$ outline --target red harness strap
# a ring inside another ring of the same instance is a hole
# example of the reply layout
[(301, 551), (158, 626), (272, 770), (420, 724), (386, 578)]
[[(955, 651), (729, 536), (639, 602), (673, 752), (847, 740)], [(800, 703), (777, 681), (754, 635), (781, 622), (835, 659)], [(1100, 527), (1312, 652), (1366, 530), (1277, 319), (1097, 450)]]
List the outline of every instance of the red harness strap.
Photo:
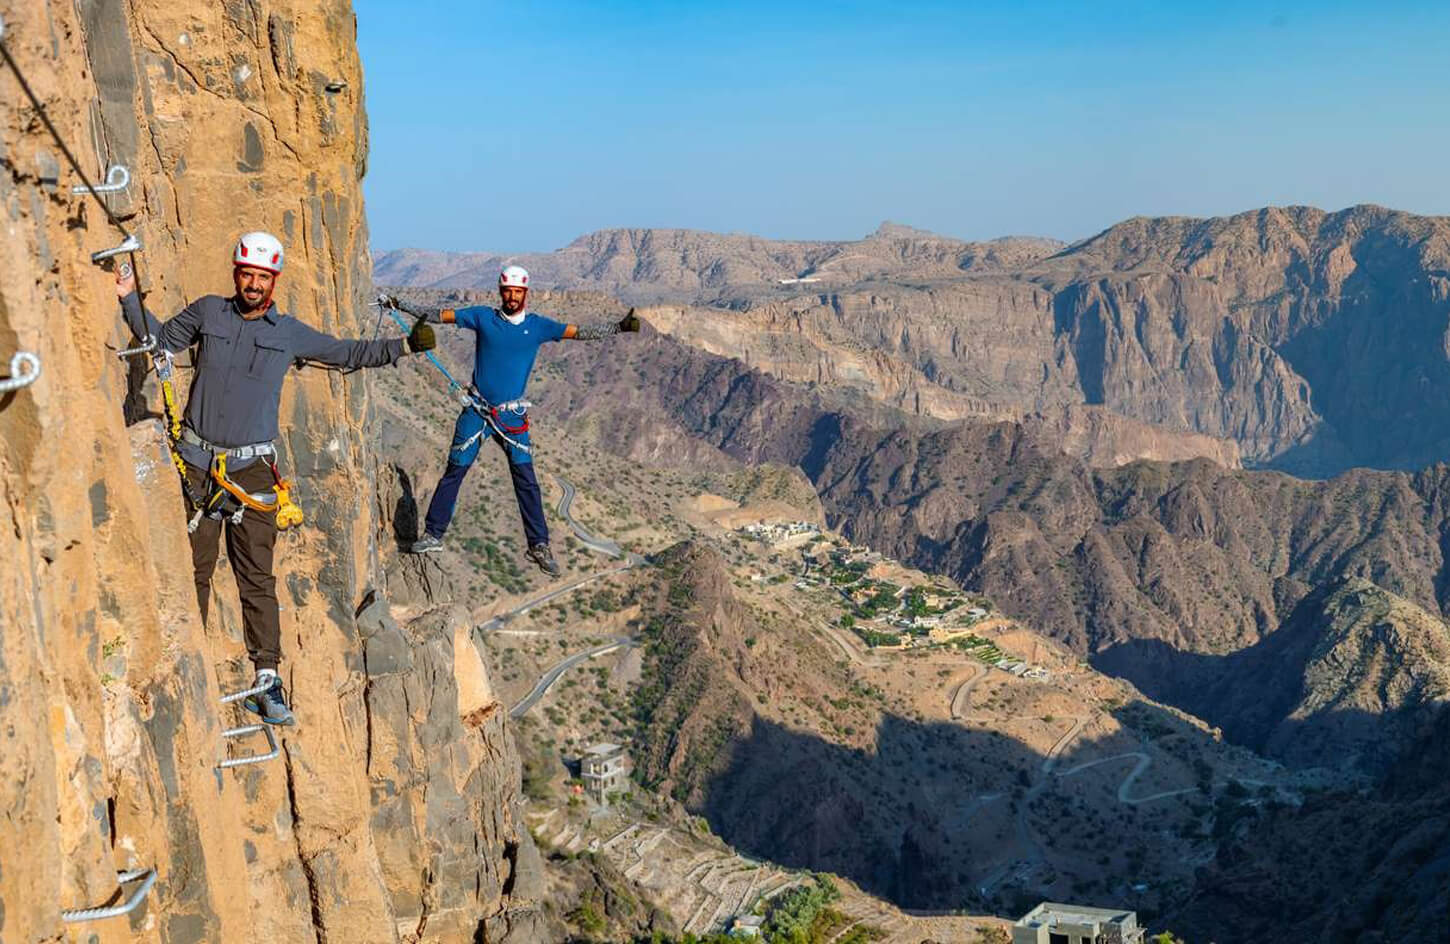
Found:
[(501, 417), (500, 412), (497, 408), (490, 407), (490, 410), (492, 418), (495, 424), (506, 434), (515, 435), (529, 431), (529, 418), (527, 412), (523, 413), (523, 421), (521, 425), (515, 426), (508, 425)]

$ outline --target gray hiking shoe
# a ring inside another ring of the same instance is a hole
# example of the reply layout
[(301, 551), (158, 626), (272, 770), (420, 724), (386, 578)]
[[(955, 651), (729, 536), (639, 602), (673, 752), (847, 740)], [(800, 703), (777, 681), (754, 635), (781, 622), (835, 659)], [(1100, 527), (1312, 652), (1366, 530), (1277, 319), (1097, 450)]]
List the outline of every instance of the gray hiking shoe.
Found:
[(409, 546), (408, 553), (419, 554), (442, 552), (443, 547), (442, 540), (426, 532)]
[(271, 686), (262, 692), (247, 697), (243, 702), (243, 707), (260, 716), (263, 722), (274, 725), (296, 725), (295, 717), (286, 702), (281, 681), (275, 673), (259, 672), (256, 685), (260, 686), (270, 677)]
[(526, 557), (533, 562), (544, 572), (553, 578), (561, 575), (561, 569), (554, 557), (548, 544), (534, 544), (527, 550)]

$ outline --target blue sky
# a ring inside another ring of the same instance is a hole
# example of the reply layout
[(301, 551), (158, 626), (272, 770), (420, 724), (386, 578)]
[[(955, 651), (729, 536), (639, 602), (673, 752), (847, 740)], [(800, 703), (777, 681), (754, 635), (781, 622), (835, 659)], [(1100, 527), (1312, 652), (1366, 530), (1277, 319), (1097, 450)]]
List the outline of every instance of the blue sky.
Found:
[(1450, 214), (1450, 3), (912, 2), (876, 3), (698, 2), (620, 3), (355, 0), (371, 130), (370, 170), (365, 185), (374, 247), (526, 252), (556, 248), (593, 229), (623, 226), (682, 227), (803, 239), (857, 239), (888, 219), (969, 239), (1019, 233), (1077, 239), (1133, 215), (1216, 215), (1272, 204), (1308, 203), (1331, 210), (1366, 201), (1422, 213)]

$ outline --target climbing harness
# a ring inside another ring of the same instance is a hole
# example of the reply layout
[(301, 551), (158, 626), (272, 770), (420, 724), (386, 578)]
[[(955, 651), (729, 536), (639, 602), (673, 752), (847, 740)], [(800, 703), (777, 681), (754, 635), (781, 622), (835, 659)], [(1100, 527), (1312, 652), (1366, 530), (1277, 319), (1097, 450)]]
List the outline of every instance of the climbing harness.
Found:
[[(468, 448), (489, 432), (497, 436), (509, 446), (531, 455), (533, 448), (514, 439), (530, 429), (527, 412), (533, 405), (531, 401), (523, 399), (515, 400), (495, 405), (489, 404), (472, 384), (464, 385), (458, 381), (431, 351), (426, 351), (425, 356), (445, 377), (461, 405), (476, 412), (485, 420), (486, 426), (457, 448)], [(386, 296), (380, 296), (375, 304), (382, 310), (387, 311), (396, 323), (407, 332), (408, 326), (395, 309), (386, 303)], [(511, 423), (505, 416), (512, 416), (518, 419)]]
[[(174, 355), (160, 345), (158, 339), (148, 335), (140, 346), (120, 351), (117, 356), (122, 359), (133, 356), (149, 355), (161, 386), (163, 398), (164, 429), (167, 452), (180, 477), (181, 488), (189, 504), (193, 507), (201, 507), (203, 500), (192, 487), (187, 475), (187, 466), (174, 447), (181, 437), (182, 429), (173, 380), (173, 365)], [(122, 274), (126, 276), (129, 266), (122, 263)], [(195, 518), (188, 531), (195, 530)]]
[(10, 360), (9, 369), (10, 375), (8, 379), (0, 380), (0, 394), (8, 393), (20, 389), (33, 383), (41, 374), (41, 362), (35, 354), (19, 350)]
[[(266, 514), (275, 514), (276, 529), (284, 531), (301, 524), (304, 518), (303, 511), (290, 499), (290, 483), (282, 478), (271, 455), (264, 456), (273, 477), (274, 483), (271, 495), (248, 493), (231, 481), (226, 472), (227, 453), (218, 453), (214, 459), (211, 470), (212, 480), (221, 491), (231, 496), (244, 507)], [(243, 512), (239, 509), (231, 520), (238, 523)]]
[[(231, 448), (221, 447), (208, 442), (189, 429), (181, 429), (181, 440), (210, 452), (213, 458), (208, 469), (211, 487), (205, 499), (197, 506), (188, 528), (193, 532), (203, 517), (226, 519), (238, 525), (247, 507), (267, 515), (275, 515), (276, 528), (283, 531), (301, 524), (304, 517), (302, 511), (290, 498), (290, 483), (281, 477), (275, 461), (275, 448), (270, 442)], [(227, 472), (228, 458), (235, 460), (258, 459), (266, 463), (272, 474), (274, 484), (270, 493), (249, 493), (230, 478)]]
[[(489, 404), (477, 395), (475, 388), (471, 386), (460, 395), (460, 402), (481, 415), (487, 424), (485, 428), (476, 433), (457, 448), (466, 450), (490, 431), (510, 446), (528, 454), (532, 454), (532, 448), (512, 438), (527, 432), (529, 428), (528, 410), (533, 404), (527, 400), (514, 400), (495, 406)], [(521, 417), (522, 422), (511, 426), (504, 418), (505, 414)]]
[(118, 872), (116, 877), (118, 886), (140, 880), (141, 884), (125, 902), (112, 906), (84, 909), (62, 910), (60, 914), (62, 921), (66, 923), (80, 923), (122, 916), (134, 910), (146, 896), (156, 882), (157, 874), (155, 868), (130, 870)]
[[(202, 518), (227, 519), (233, 524), (239, 524), (247, 507), (265, 514), (275, 514), (278, 531), (302, 524), (303, 512), (290, 498), (290, 483), (281, 477), (275, 462), (275, 448), (270, 442), (228, 449), (212, 444), (182, 426), (173, 381), (173, 354), (162, 347), (156, 339), (148, 335), (143, 345), (119, 352), (119, 357), (149, 354), (162, 387), (166, 445), (170, 457), (180, 476), (182, 489), (193, 514), (188, 524), (188, 533), (194, 533)], [(259, 458), (267, 463), (273, 475), (274, 484), (271, 494), (250, 494), (230, 479), (226, 467), (228, 456), (234, 460)], [(213, 457), (208, 472), (212, 484), (204, 495), (193, 488), (187, 474), (187, 465), (175, 447), (182, 441), (210, 452)]]

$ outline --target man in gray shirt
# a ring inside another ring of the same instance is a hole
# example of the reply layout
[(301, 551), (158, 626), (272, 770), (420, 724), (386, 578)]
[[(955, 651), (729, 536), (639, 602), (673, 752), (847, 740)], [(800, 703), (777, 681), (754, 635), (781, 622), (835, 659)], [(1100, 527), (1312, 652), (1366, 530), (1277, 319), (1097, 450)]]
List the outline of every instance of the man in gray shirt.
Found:
[(252, 687), (262, 689), (243, 703), (270, 724), (294, 724), (277, 671), (280, 658), (280, 625), (272, 558), (278, 525), (288, 522), (269, 513), (290, 505), (274, 461), (281, 385), (292, 363), (303, 359), (345, 369), (392, 365), (408, 351), (426, 351), (435, 345), (432, 328), (420, 320), (408, 337), (371, 341), (334, 339), (279, 311), (271, 299), (283, 266), (283, 246), (267, 233), (247, 233), (233, 250), (234, 295), (197, 298), (164, 324), (143, 307), (131, 272), (123, 269), (116, 283), (125, 321), (138, 338), (154, 340), (163, 351), (175, 354), (195, 345), (195, 366), (179, 437), (170, 444), (183, 463), (196, 591), (203, 622), (208, 614), (210, 580), (218, 558), (218, 542), (223, 530), (241, 602), (246, 644), (258, 675)]

